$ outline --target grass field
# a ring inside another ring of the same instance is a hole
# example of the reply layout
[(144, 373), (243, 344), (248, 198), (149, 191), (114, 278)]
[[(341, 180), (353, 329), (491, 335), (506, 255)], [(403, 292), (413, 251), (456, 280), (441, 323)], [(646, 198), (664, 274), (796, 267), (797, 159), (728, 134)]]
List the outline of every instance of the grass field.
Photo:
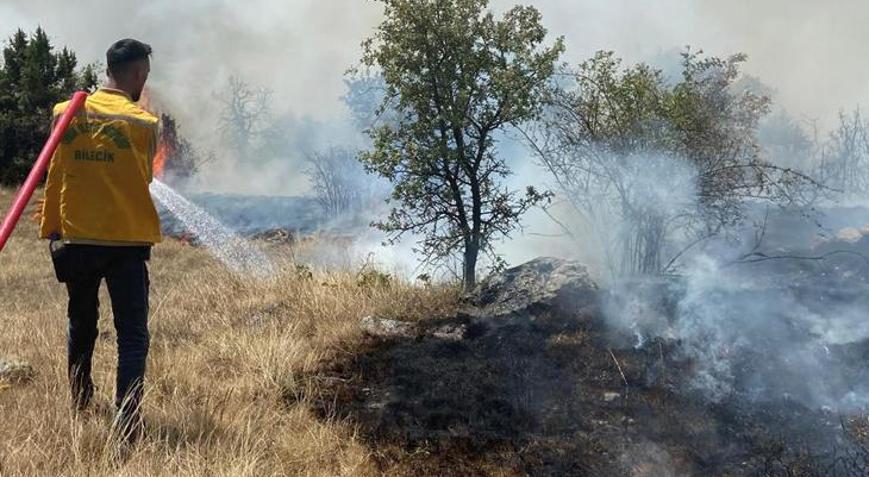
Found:
[[(304, 399), (286, 400), (284, 396), (312, 396), (317, 380), (301, 379), (354, 351), (363, 338), (357, 323), (365, 315), (416, 319), (450, 313), (457, 304), (457, 291), (451, 288), (422, 287), (394, 280), (386, 285), (361, 285), (353, 270), (299, 273), (288, 246), (274, 246), (270, 251), (284, 271), (276, 278), (262, 282), (232, 276), (204, 250), (169, 240), (155, 248), (151, 265), (151, 351), (149, 359), (144, 410), (147, 427), (145, 438), (127, 458), (119, 461), (110, 435), (116, 352), (108, 297), (102, 288), (100, 330), (94, 364), (97, 397), (88, 412), (79, 416), (70, 411), (65, 373), (66, 295), (63, 286), (55, 281), (45, 243), (36, 240), (36, 224), (24, 219), (0, 257), (0, 359), (16, 358), (30, 363), (37, 373), (29, 383), (0, 383), (0, 475), (311, 475), (379, 475), (388, 469), (378, 468), (353, 423), (317, 415)], [(4, 211), (11, 199), (10, 190), (0, 190), (0, 206)]]

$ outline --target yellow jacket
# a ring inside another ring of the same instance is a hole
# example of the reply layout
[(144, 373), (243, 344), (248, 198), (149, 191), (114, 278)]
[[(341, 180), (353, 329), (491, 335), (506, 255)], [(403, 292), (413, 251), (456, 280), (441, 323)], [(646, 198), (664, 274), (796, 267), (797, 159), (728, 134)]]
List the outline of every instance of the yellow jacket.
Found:
[[(125, 92), (103, 88), (88, 97), (84, 106), (75, 116), (52, 159), (48, 172), (40, 231), (40, 238), (58, 237), (67, 242), (112, 245), (132, 245), (153, 244), (161, 241), (160, 222), (149, 191), (149, 185), (152, 179), (152, 161), (156, 151), (158, 119), (135, 104)], [(55, 120), (66, 110), (68, 102), (55, 105), (53, 113)]]

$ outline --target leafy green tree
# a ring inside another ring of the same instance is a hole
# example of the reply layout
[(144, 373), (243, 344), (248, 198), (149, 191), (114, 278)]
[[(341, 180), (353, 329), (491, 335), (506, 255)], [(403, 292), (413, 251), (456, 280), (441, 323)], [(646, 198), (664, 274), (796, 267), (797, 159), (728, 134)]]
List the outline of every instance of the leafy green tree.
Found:
[(78, 70), (76, 55), (66, 47), (57, 53), (44, 30), (38, 28), (29, 36), (20, 29), (10, 38), (3, 50), (3, 59), (0, 68), (0, 182), (8, 184), (18, 183), (24, 179), (47, 138), (50, 126), (51, 112), (54, 104), (68, 99), (78, 89), (92, 91), (98, 82), (96, 65), (88, 65)]
[(601, 52), (575, 69), (566, 71), (552, 91), (543, 120), (527, 135), (543, 164), (550, 169), (563, 197), (587, 220), (589, 226), (598, 234), (612, 274), (656, 273), (669, 270), (688, 245), (692, 246), (742, 221), (749, 201), (767, 201), (784, 205), (800, 202), (802, 190), (817, 184), (802, 174), (764, 160), (757, 138), (758, 122), (769, 110), (770, 99), (739, 83), (740, 67), (747, 57), (740, 54), (726, 58), (704, 57), (689, 50), (683, 54), (682, 78), (668, 82), (661, 71), (644, 64), (627, 67), (611, 52)]
[(392, 203), (397, 203), (386, 220), (374, 225), (389, 233), (393, 242), (407, 233), (421, 234), (420, 247), (428, 262), (448, 259), (461, 252), (463, 283), (467, 290), (475, 285), (479, 252), (487, 253), (498, 263), (492, 247), (495, 240), (512, 232), (524, 212), (549, 196), (529, 186), (523, 195), (509, 189), (498, 181), (511, 173), (509, 168), (496, 152), (496, 133), (507, 127), (534, 119), (538, 112), (556, 61), (564, 49), (561, 38), (546, 45), (547, 30), (541, 25), (541, 14), (532, 7), (516, 6), (497, 19), (488, 10), (488, 0), (380, 0), (385, 7), (385, 19), (363, 46), (362, 66), (380, 73), (386, 86), (380, 112), (394, 108), (396, 119), (369, 129), (374, 146), (359, 157), (368, 169), (393, 182)]

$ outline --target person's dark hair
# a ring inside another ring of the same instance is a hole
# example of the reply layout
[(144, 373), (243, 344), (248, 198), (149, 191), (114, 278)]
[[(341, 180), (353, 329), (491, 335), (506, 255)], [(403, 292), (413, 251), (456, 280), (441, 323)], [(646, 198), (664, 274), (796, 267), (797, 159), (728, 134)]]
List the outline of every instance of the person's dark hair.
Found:
[(134, 39), (123, 39), (112, 44), (106, 52), (107, 68), (112, 75), (123, 74), (130, 63), (147, 58), (151, 55), (152, 49), (150, 45)]

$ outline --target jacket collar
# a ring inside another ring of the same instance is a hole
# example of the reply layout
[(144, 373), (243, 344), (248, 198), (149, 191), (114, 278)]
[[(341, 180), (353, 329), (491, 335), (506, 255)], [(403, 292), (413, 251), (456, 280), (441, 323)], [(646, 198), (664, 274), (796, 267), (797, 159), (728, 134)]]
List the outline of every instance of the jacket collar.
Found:
[(132, 98), (127, 92), (117, 89), (105, 87), (98, 88), (98, 92), (102, 92), (110, 94), (114, 94), (123, 96), (131, 102), (133, 102)]

